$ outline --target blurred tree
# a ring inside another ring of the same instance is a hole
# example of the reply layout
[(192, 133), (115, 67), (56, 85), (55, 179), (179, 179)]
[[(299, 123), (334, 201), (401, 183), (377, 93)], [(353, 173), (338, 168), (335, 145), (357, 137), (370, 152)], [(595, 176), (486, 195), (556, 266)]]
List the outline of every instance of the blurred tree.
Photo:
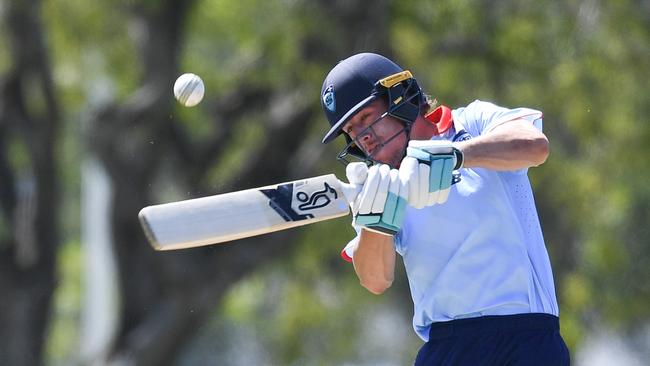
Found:
[(0, 14), (7, 35), (8, 51), (7, 70), (0, 79), (0, 288), (2, 295), (0, 306), (0, 363), (8, 365), (37, 365), (43, 362), (43, 348), (52, 296), (57, 284), (55, 267), (57, 250), (59, 245), (59, 182), (57, 157), (60, 127), (60, 112), (52, 76), (49, 53), (40, 15), (40, 1), (10, 2)]

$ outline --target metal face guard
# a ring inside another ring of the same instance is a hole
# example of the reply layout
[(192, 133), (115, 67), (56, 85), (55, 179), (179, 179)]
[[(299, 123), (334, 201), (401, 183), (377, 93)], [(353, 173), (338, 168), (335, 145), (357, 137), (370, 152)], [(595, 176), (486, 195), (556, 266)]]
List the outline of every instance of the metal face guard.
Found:
[[(405, 127), (384, 141), (380, 141), (375, 132), (373, 126), (381, 121), (391, 113), (385, 112), (357, 135), (355, 139), (351, 139), (346, 133), (345, 136), (348, 142), (346, 146), (339, 152), (337, 159), (347, 165), (347, 164), (351, 162), (347, 157), (352, 157), (356, 160), (362, 161), (369, 165), (378, 164), (383, 163), (373, 158), (377, 153), (393, 140), (398, 137), (401, 133), (406, 132), (408, 137), (409, 128), (405, 126)], [(362, 137), (370, 135), (376, 143), (375, 147), (371, 154), (364, 150), (363, 145), (359, 142)]]
[[(421, 105), (423, 101), (422, 93), (417, 82), (413, 77), (410, 71), (406, 70), (391, 75), (377, 81), (375, 85), (375, 90), (378, 95), (385, 95), (388, 106), (388, 110), (374, 121), (353, 140), (348, 135), (344, 133), (347, 143), (345, 147), (338, 155), (337, 159), (345, 164), (349, 163), (348, 157), (352, 157), (356, 160), (364, 161), (369, 165), (381, 162), (374, 159), (374, 155), (380, 150), (403, 132), (406, 132), (407, 140), (409, 139), (411, 126), (419, 114)], [(404, 123), (404, 128), (400, 131), (385, 141), (378, 141), (377, 136), (372, 127), (387, 116), (391, 116)], [(361, 138), (370, 134), (377, 143), (372, 154), (368, 154), (359, 142)]]

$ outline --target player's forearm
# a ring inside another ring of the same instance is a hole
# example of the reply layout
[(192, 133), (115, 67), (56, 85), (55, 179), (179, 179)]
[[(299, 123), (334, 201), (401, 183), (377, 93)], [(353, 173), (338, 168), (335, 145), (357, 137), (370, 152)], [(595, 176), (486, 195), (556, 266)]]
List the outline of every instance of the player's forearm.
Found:
[(354, 253), (353, 260), (354, 267), (362, 286), (375, 294), (381, 294), (391, 286), (394, 278), (395, 256), (395, 251), (392, 237), (376, 233), (362, 229), (358, 246)]
[(529, 122), (517, 120), (505, 123), (486, 134), (472, 139), (455, 143), (456, 147), (464, 153), (464, 168), (479, 167), (497, 170), (514, 170), (541, 165), (546, 159), (548, 155), (548, 141), (545, 135), (533, 127)]

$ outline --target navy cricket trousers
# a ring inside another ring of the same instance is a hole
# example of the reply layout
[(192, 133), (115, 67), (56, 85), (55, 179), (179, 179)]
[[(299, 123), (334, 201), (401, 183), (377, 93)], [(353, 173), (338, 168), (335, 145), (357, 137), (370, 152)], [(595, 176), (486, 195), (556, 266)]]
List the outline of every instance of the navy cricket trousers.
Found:
[(462, 319), (432, 324), (429, 341), (422, 346), (415, 361), (415, 366), (539, 366), (570, 366), (569, 352), (559, 332), (559, 319), (553, 315), (535, 313), (499, 316), (490, 316)]

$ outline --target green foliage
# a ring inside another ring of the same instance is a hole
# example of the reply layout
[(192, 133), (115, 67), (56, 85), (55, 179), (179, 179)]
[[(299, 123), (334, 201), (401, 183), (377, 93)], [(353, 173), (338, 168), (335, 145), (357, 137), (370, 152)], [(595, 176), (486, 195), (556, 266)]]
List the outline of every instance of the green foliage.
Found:
[(69, 242), (61, 246), (57, 259), (58, 263), (60, 283), (55, 294), (52, 321), (47, 339), (46, 358), (54, 365), (72, 364), (79, 348), (79, 325), (81, 309), (82, 261), (82, 255), (79, 242)]
[[(0, 50), (10, 50), (10, 39), (7, 33), (9, 29), (5, 22), (0, 22)], [(11, 66), (11, 52), (2, 52), (0, 55), (0, 75), (5, 75), (9, 70)], [(0, 16), (7, 11), (5, 3), (0, 6)]]
[(218, 96), (245, 82), (267, 85), (286, 85), (301, 68), (297, 45), (303, 34), (298, 27), (300, 19), (295, 20), (285, 15), (296, 7), (281, 1), (260, 2), (248, 0), (236, 1), (217, 0), (200, 2), (194, 9), (188, 25), (188, 41), (183, 54), (182, 67), (195, 70), (206, 78), (206, 84), (214, 86), (213, 93)]
[(237, 121), (238, 125), (234, 135), (227, 144), (225, 148), (227, 152), (224, 157), (219, 163), (213, 166), (208, 175), (208, 182), (217, 186), (224, 181), (237, 176), (241, 169), (245, 168), (246, 160), (250, 155), (248, 150), (240, 148), (244, 146), (255, 146), (264, 136), (263, 123), (258, 123), (263, 116), (252, 116), (242, 121)]
[(143, 31), (129, 16), (124, 7), (116, 6), (111, 2), (102, 1), (94, 2), (92, 6), (88, 6), (87, 2), (76, 0), (50, 0), (43, 3), (44, 21), (50, 46), (50, 53), (53, 54), (54, 78), (60, 92), (59, 97), (68, 110), (77, 112), (88, 103), (94, 103), (93, 97), (122, 99), (132, 92), (141, 81), (139, 77), (141, 71), (139, 62), (138, 45), (134, 43), (138, 33)]

